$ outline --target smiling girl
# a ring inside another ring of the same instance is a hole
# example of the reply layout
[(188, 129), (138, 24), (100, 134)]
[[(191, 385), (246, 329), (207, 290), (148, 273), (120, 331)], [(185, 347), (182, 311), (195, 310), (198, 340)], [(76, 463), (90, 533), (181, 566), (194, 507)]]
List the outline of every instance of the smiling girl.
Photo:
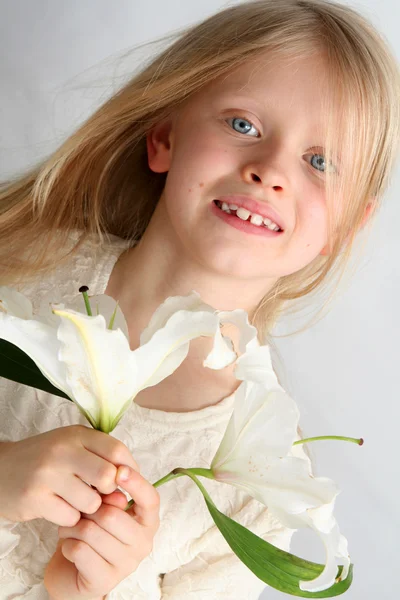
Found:
[[(398, 66), (385, 41), (365, 18), (347, 6), (323, 0), (263, 0), (243, 3), (222, 11), (191, 28), (94, 113), (53, 155), (29, 172), (2, 186), (0, 197), (0, 247), (1, 285), (13, 285), (30, 297), (36, 309), (50, 302), (73, 300), (81, 285), (88, 285), (91, 295), (104, 293), (118, 300), (128, 324), (131, 349), (138, 348), (140, 334), (159, 305), (168, 297), (197, 291), (205, 302), (220, 310), (245, 309), (265, 344), (286, 303), (321, 288), (346, 267), (356, 235), (381, 205), (398, 153), (400, 79)], [(193, 340), (187, 359), (168, 379), (142, 391), (113, 434), (121, 444), (112, 448), (107, 434), (69, 427), (85, 420), (68, 400), (1, 380), (0, 511), (3, 517), (4, 550), (0, 563), (0, 584), (4, 600), (13, 597), (62, 600), (84, 598), (197, 600), (258, 598), (265, 585), (229, 550), (192, 483), (184, 478), (160, 488), (160, 506), (150, 484), (177, 466), (209, 465), (232, 413), (234, 393), (238, 385), (231, 367), (218, 372), (202, 368), (202, 361), (212, 347), (210, 338)], [(244, 492), (210, 480), (208, 488), (219, 509), (278, 547), (288, 550), (292, 532), (272, 518), (267, 509)], [(85, 479), (103, 494), (96, 507), (64, 488), (58, 474), (62, 456), (64, 482), (85, 469)], [(128, 461), (134, 456), (131, 485), (126, 488), (140, 507), (127, 514), (122, 510), (127, 502), (115, 490), (119, 465)], [(29, 513), (27, 500), (17, 492), (25, 486), (35, 493), (37, 510)], [(138, 539), (124, 538), (125, 518), (136, 521)], [(96, 457), (101, 456), (108, 477), (99, 484)], [(78, 449), (73, 453), (66, 442), (59, 453), (60, 435)], [(223, 326), (236, 344), (238, 334), (233, 327)], [(55, 497), (63, 499), (56, 516), (52, 509)], [(301, 446), (294, 447), (293, 455), (305, 457)], [(39, 473), (26, 484), (23, 474)]]

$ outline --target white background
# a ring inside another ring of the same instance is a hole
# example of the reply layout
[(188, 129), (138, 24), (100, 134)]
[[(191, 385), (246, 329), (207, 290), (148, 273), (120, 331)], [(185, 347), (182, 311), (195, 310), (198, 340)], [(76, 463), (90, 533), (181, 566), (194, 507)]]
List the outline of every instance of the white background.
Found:
[[(354, 570), (354, 583), (345, 596), (349, 600), (393, 600), (398, 594), (399, 477), (398, 424), (400, 420), (399, 366), (399, 344), (400, 324), (398, 308), (400, 292), (399, 258), (400, 188), (398, 166), (391, 187), (353, 275), (325, 318), (303, 333), (277, 340), (286, 376), (286, 387), (300, 407), (302, 428), (304, 436), (325, 435), (345, 435), (365, 438), (364, 447), (334, 441), (316, 442), (311, 446), (317, 474), (336, 480), (342, 490), (336, 501), (336, 514), (341, 530), (348, 539)], [(0, 175), (2, 179), (34, 162), (51, 151), (121, 84), (124, 77), (141, 63), (137, 53), (121, 62), (117, 59), (121, 52), (196, 22), (236, 2), (213, 0), (117, 0), (52, 0), (0, 0)], [(398, 59), (400, 12), (397, 0), (364, 0), (349, 4), (367, 16), (387, 38)], [(292, 550), (312, 560), (324, 562), (323, 545), (308, 531), (295, 534)], [(285, 318), (276, 329), (277, 334), (293, 331), (293, 321)], [(284, 595), (267, 588), (260, 598), (279, 599)], [(157, 47), (141, 50), (145, 58)], [(295, 326), (306, 324), (303, 318)]]

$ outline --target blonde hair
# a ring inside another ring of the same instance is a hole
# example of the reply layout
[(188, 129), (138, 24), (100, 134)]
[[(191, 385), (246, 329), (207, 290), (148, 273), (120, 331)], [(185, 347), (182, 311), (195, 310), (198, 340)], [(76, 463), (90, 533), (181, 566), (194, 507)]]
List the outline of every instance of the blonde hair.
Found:
[[(146, 136), (155, 124), (171, 116), (204, 85), (263, 53), (272, 61), (275, 57), (304, 57), (322, 53), (331, 92), (325, 101), (326, 131), (325, 159), (328, 164), (340, 156), (340, 178), (327, 171), (326, 190), (329, 218), (329, 255), (318, 257), (299, 271), (280, 278), (259, 304), (249, 320), (258, 328), (261, 339), (265, 341), (287, 302), (307, 295), (344, 269), (367, 205), (373, 199), (377, 208), (387, 188), (397, 154), (400, 130), (399, 108), (400, 86), (399, 69), (388, 45), (368, 21), (350, 7), (325, 0), (256, 0), (230, 7), (179, 33), (179, 38), (148, 64), (80, 126), (53, 154), (29, 171), (0, 185), (0, 280), (7, 285), (40, 276), (68, 258), (92, 234), (96, 234), (101, 245), (110, 233), (132, 241), (140, 239), (150, 220), (165, 183), (167, 173), (153, 173), (148, 166)], [(347, 198), (336, 221), (331, 209), (335, 196)], [(74, 229), (80, 232), (77, 243), (66, 253), (68, 237)]]

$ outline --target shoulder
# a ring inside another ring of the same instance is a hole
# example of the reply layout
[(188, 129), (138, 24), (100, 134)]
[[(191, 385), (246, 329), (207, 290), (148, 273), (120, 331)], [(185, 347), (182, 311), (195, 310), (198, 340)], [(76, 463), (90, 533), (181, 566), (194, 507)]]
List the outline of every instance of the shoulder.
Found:
[(82, 232), (75, 230), (69, 234), (67, 246), (63, 253), (64, 257), (59, 264), (55, 264), (52, 270), (32, 281), (21, 283), (13, 287), (29, 298), (32, 303), (34, 312), (39, 312), (47, 307), (49, 302), (63, 302), (67, 304), (79, 293), (79, 288), (83, 285), (87, 285), (92, 293), (103, 293), (112, 269), (120, 254), (131, 245), (128, 241), (112, 234), (108, 234), (102, 243), (97, 236), (89, 235), (80, 244), (79, 242), (82, 237)]

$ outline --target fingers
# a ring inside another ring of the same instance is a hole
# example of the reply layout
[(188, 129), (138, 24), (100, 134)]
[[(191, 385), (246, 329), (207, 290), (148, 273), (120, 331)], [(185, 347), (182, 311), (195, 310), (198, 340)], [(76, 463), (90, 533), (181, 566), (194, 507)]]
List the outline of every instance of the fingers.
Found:
[[(98, 590), (108, 589), (110, 585), (115, 579), (115, 569), (92, 548), (84, 542), (74, 539), (62, 539), (61, 551), (65, 558), (74, 563), (78, 571), (77, 576), (77, 585), (82, 592), (96, 594)], [(96, 582), (95, 587), (92, 582)]]
[(110, 533), (104, 529), (91, 519), (82, 518), (77, 525), (71, 528), (60, 527), (58, 533), (60, 540), (65, 538), (79, 540), (87, 544), (102, 558), (111, 566), (119, 564), (123, 558), (123, 552), (126, 547)]
[(81, 480), (80, 478), (74, 475), (68, 475), (65, 478), (55, 481), (53, 486), (55, 495), (56, 494), (62, 498), (71, 506), (71, 510), (82, 512), (93, 513), (100, 507), (102, 501), (99, 493)]
[[(88, 514), (82, 513), (82, 517), (81, 521), (92, 521), (102, 528), (106, 532), (123, 544), (129, 546), (136, 544), (142, 545), (141, 541), (147, 533), (147, 530), (133, 518), (129, 511), (122, 510), (118, 507), (105, 504), (102, 505), (95, 514)], [(126, 498), (125, 500), (124, 507), (126, 506)], [(69, 529), (70, 533), (74, 529)], [(148, 533), (151, 535), (151, 531)]]
[[(41, 510), (42, 514), (46, 514), (45, 519), (57, 525), (70, 527), (75, 525), (81, 517), (81, 513), (68, 504), (65, 500), (56, 495), (51, 495), (48, 502), (43, 503)], [(40, 509), (37, 514), (40, 515)]]
[(76, 466), (75, 473), (79, 478), (93, 486), (100, 492), (106, 494), (111, 494), (116, 488), (115, 478), (118, 467), (84, 448), (82, 448), (77, 451), (75, 462)]
[(135, 516), (140, 524), (146, 527), (150, 527), (155, 531), (159, 526), (160, 495), (154, 486), (138, 473), (129, 469), (129, 477), (125, 480), (123, 477), (125, 466), (118, 467), (116, 481), (119, 486), (128, 492), (135, 502), (134, 506), (125, 513), (130, 514)]
[(124, 510), (128, 502), (127, 498), (122, 491), (118, 490), (110, 494), (106, 495), (102, 495), (102, 504), (114, 506), (120, 509)]
[(80, 433), (83, 446), (89, 451), (107, 461), (112, 463), (116, 466), (123, 464), (128, 465), (140, 473), (140, 469), (129, 450), (123, 443), (110, 435), (87, 427), (82, 427)]
[(152, 551), (154, 535), (159, 526), (159, 515), (160, 497), (153, 485), (142, 477), (139, 473), (128, 468), (130, 475), (126, 481), (122, 479), (123, 468), (119, 467), (116, 481), (135, 501), (133, 509), (125, 512), (127, 500), (123, 493), (118, 490), (102, 498), (102, 504), (94, 514), (83, 514), (79, 522), (74, 527), (59, 527), (59, 537), (62, 541), (61, 550), (64, 556), (76, 566), (83, 590), (94, 594), (93, 581), (103, 589), (110, 587), (110, 582), (122, 573), (124, 577), (137, 568), (141, 561)]

